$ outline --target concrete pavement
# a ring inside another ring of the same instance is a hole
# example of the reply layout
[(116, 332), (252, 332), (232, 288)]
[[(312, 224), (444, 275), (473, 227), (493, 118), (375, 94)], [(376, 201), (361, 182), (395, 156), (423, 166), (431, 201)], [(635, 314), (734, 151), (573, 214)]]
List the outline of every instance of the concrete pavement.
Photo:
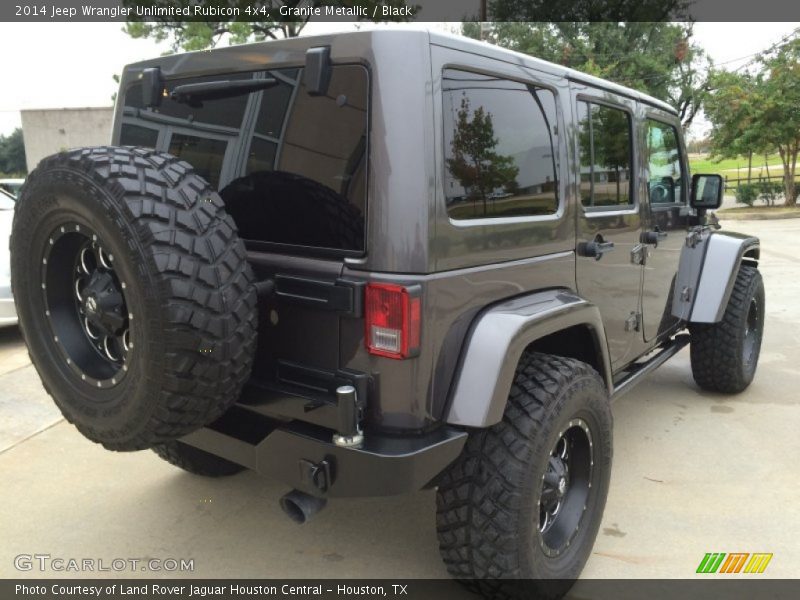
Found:
[[(335, 500), (309, 524), (297, 527), (282, 515), (277, 502), (286, 487), (249, 473), (222, 480), (203, 479), (180, 472), (148, 452), (117, 455), (87, 441), (62, 419), (45, 394), (13, 329), (0, 334), (0, 577), (76, 575), (68, 573), (21, 573), (14, 568), (14, 556), (44, 552), (53, 556), (100, 559), (156, 557), (194, 559), (194, 577), (447, 577), (438, 555), (434, 521), (434, 493), (427, 491), (396, 498)], [(800, 405), (800, 311), (800, 273), (795, 252), (800, 235), (800, 219), (730, 223), (730, 228), (762, 237), (761, 267), (767, 290), (766, 335), (756, 380), (746, 392), (733, 398), (701, 392), (693, 383), (686, 349), (615, 404), (615, 457), (608, 505), (595, 548), (583, 576), (603, 578), (691, 578), (705, 552), (774, 552), (765, 577), (800, 577), (800, 480), (798, 476)], [(137, 576), (126, 571), (111, 576)]]

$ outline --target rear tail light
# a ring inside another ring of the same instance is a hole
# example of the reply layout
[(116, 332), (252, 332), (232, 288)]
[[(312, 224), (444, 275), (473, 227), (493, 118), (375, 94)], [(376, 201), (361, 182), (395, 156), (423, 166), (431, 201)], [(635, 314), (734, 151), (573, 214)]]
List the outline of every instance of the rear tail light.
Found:
[(368, 351), (372, 354), (397, 359), (403, 359), (419, 355), (421, 319), (421, 302), (419, 286), (406, 287), (392, 284), (370, 283), (366, 289), (366, 343)]

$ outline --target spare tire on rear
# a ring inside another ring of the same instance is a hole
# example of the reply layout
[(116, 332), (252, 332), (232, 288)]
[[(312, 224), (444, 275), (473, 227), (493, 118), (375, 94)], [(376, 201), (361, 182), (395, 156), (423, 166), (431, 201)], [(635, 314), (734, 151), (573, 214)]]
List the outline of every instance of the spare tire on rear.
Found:
[(45, 158), (27, 179), (16, 209), (11, 240), (13, 289), (21, 328), (32, 360), (46, 388), (62, 412), (86, 437), (113, 450), (140, 450), (178, 438), (218, 418), (237, 399), (251, 371), (256, 339), (256, 294), (243, 243), (218, 194), (188, 164), (172, 156), (142, 148), (100, 147), (74, 150)]

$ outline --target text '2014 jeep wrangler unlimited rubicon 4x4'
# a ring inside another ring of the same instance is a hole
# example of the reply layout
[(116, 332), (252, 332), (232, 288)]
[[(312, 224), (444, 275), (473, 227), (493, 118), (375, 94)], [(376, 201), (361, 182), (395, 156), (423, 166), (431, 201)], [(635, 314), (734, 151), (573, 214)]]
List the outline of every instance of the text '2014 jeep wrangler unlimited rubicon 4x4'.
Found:
[(44, 159), (25, 184), (14, 221), (12, 274), (22, 330), (43, 383), (65, 415), (86, 437), (113, 450), (154, 449), (161, 457), (191, 472), (218, 477), (249, 468), (294, 487), (281, 503), (288, 514), (301, 523), (332, 497), (398, 494), (435, 486), (440, 549), (448, 570), (461, 579), (568, 580), (577, 578), (592, 548), (606, 501), (612, 457), (611, 401), (690, 342), (693, 377), (704, 390), (739, 393), (753, 380), (765, 321), (758, 239), (706, 226), (705, 210), (719, 206), (723, 187), (719, 176), (689, 175), (679, 119), (672, 107), (632, 90), (523, 55), (458, 38), (419, 32), (380, 31), (294, 39), (165, 57), (128, 66), (122, 77), (111, 146), (69, 151)]

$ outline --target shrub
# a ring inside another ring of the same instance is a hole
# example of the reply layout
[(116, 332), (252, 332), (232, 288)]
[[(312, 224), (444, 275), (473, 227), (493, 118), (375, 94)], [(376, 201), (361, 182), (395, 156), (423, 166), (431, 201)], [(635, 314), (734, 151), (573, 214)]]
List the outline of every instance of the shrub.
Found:
[(759, 197), (766, 204), (770, 206), (774, 205), (776, 199), (784, 194), (784, 186), (782, 182), (774, 182), (767, 180), (756, 183), (758, 189)]
[(736, 201), (747, 205), (748, 206), (752, 207), (759, 195), (757, 184), (749, 184), (743, 183), (738, 185), (735, 192)]

